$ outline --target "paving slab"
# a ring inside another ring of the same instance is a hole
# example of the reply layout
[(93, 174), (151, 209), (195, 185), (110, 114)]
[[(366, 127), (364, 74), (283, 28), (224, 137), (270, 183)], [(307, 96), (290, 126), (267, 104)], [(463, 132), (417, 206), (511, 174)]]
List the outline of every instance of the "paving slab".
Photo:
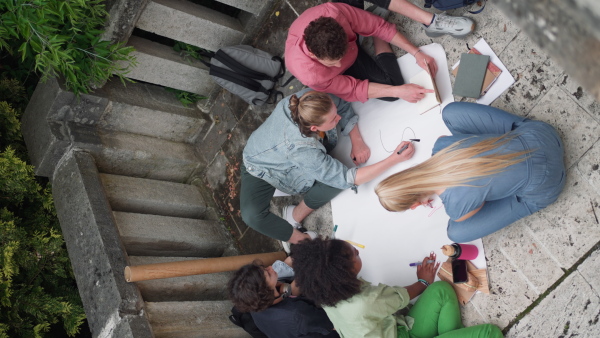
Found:
[[(514, 318), (528, 307), (539, 295), (533, 287), (523, 278), (523, 274), (519, 271), (497, 246), (489, 244), (485, 246), (486, 256), (488, 263), (488, 278), (490, 285), (490, 294), (479, 293), (474, 296), (471, 302), (479, 314), (484, 318), (484, 322), (494, 324), (502, 328), (506, 327)], [(463, 318), (463, 320), (471, 320), (468, 318)]]
[(588, 112), (596, 121), (600, 122), (600, 103), (596, 101), (594, 96), (587, 91), (572, 77), (567, 74), (563, 74), (563, 79), (559, 83), (559, 87), (566, 92), (571, 94), (577, 104)]
[(600, 294), (600, 251), (597, 246), (595, 251), (580, 265), (578, 266), (577, 270), (587, 282), (594, 289), (597, 294)]
[[(484, 316), (479, 312), (480, 310), (474, 306), (471, 302), (464, 306), (460, 306), (462, 321), (464, 326), (468, 327), (476, 325), (483, 324), (487, 323), (486, 318), (488, 316)], [(477, 294), (473, 297), (484, 296), (486, 295), (481, 294)]]
[(539, 213), (544, 218), (549, 222), (533, 222), (529, 224), (535, 237), (539, 239), (560, 263), (562, 268), (569, 269), (600, 240), (600, 227), (596, 222), (590, 202), (596, 205), (600, 202), (600, 197), (589, 184), (576, 170), (568, 170), (565, 188), (557, 201)]
[(572, 100), (571, 96), (556, 86), (553, 86), (541, 100), (536, 105), (527, 116), (529, 118), (546, 122), (555, 127), (558, 131), (564, 143), (565, 161), (566, 168), (570, 168), (586, 152), (590, 149), (595, 142), (600, 138), (600, 124), (589, 114)]
[(536, 307), (513, 327), (509, 331), (506, 337), (598, 337), (600, 330), (598, 319), (600, 312), (600, 298), (597, 293), (586, 281), (579, 272), (575, 272), (566, 279), (557, 289), (552, 292)]
[(542, 293), (546, 290), (558, 279), (563, 276), (564, 273), (555, 257), (548, 252), (544, 245), (535, 237), (529, 226), (532, 223), (544, 223), (539, 226), (543, 226), (548, 222), (543, 218), (532, 215), (516, 222), (504, 229), (499, 235), (501, 236), (498, 240), (498, 248), (503, 254), (506, 259), (511, 262), (514, 268), (517, 269), (522, 277), (538, 294)]
[(590, 184), (598, 194), (600, 191), (600, 141), (595, 143), (593, 147), (583, 156), (577, 164), (577, 169), (582, 176), (587, 179)]

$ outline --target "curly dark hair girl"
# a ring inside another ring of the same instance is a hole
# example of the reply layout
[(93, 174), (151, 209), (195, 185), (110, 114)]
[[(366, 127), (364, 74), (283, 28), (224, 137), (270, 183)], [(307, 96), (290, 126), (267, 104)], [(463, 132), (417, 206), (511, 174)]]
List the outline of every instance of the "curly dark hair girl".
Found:
[(296, 285), (302, 289), (304, 296), (320, 306), (334, 306), (339, 302), (350, 298), (360, 292), (361, 281), (357, 278), (357, 274), (354, 270), (354, 254), (347, 242), (340, 240), (325, 240), (318, 238), (311, 240), (305, 240), (291, 247), (291, 256), (294, 262), (295, 278)]
[(228, 288), (229, 298), (237, 309), (242, 312), (258, 312), (266, 309), (273, 304), (275, 299), (273, 290), (268, 285), (264, 273), (264, 267), (261, 261), (257, 260), (250, 264), (244, 266), (235, 272), (228, 284)]
[(314, 20), (305, 28), (303, 37), (309, 51), (315, 55), (318, 59), (325, 60), (339, 60), (345, 55), (347, 50), (348, 38), (342, 26), (334, 19), (330, 17), (321, 17), (315, 20)]
[(325, 117), (333, 105), (331, 98), (325, 93), (314, 91), (308, 91), (299, 98), (295, 94), (290, 97), (289, 104), (292, 120), (297, 124), (302, 135), (309, 136), (313, 133), (309, 128), (314, 125), (319, 126), (325, 122)]

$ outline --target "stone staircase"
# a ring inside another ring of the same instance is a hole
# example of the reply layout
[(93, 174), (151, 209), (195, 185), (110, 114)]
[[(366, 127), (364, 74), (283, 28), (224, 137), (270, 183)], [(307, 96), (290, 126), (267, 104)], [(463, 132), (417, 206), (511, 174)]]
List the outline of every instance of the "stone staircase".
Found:
[[(114, 30), (126, 30), (131, 34), (133, 26), (136, 30), (154, 34), (159, 37), (181, 42), (210, 51), (215, 51), (222, 47), (240, 44), (252, 35), (264, 13), (271, 8), (273, 0), (248, 1), (244, 0), (220, 0), (216, 1), (230, 8), (228, 12), (239, 12), (235, 17), (195, 3), (189, 0), (143, 0), (144, 5), (137, 4), (137, 20), (130, 20), (128, 24)], [(138, 66), (132, 68), (127, 77), (137, 80), (208, 96), (214, 91), (215, 87), (205, 66), (199, 61), (183, 57), (170, 46), (139, 36), (109, 31), (105, 36), (124, 42), (135, 48), (134, 55), (138, 62)], [(121, 3), (128, 3), (134, 0), (120, 0)], [(113, 6), (119, 9), (123, 6)]]
[[(137, 81), (124, 86), (119, 80), (112, 80), (92, 93), (76, 96), (64, 88), (60, 79), (52, 79), (38, 85), (22, 119), (23, 134), (36, 175), (51, 179), (55, 205), (93, 337), (248, 337), (246, 333), (227, 319), (232, 304), (227, 300), (226, 287), (230, 272), (129, 283), (124, 278), (124, 266), (236, 255), (239, 254), (230, 235), (219, 220), (211, 195), (200, 187), (190, 184), (195, 178), (202, 177), (237, 123), (237, 116), (211, 108), (212, 100), (206, 100), (203, 109), (183, 106), (164, 86), (209, 96), (217, 91), (201, 63), (184, 59), (169, 46), (131, 33), (141, 31), (214, 51), (222, 46), (242, 43), (256, 28), (274, 1), (217, 0), (239, 11), (235, 18), (196, 4), (197, 0), (107, 0), (106, 5), (110, 15), (105, 38), (134, 46), (138, 64), (127, 76)], [(245, 111), (248, 107), (236, 104), (236, 110)]]
[(207, 114), (195, 107), (183, 107), (171, 94), (152, 84), (134, 83), (124, 86), (118, 81), (111, 81), (95, 92), (78, 97), (63, 88), (59, 80), (53, 79), (38, 85), (22, 119), (23, 133), (36, 174), (51, 178), (55, 204), (90, 327), (94, 337), (246, 337), (246, 333), (227, 319), (232, 304), (227, 300), (226, 285), (230, 272), (132, 283), (125, 282), (124, 266), (237, 255), (233, 241), (221, 223), (212, 205), (214, 201), (203, 196), (201, 188), (188, 183), (203, 172), (227, 136), (222, 130), (231, 126), (216, 114)]
[(78, 149), (70, 149), (58, 164), (53, 179), (53, 197), (92, 334), (96, 337), (246, 337), (246, 333), (227, 319), (231, 306), (226, 294), (226, 286), (230, 272), (127, 283), (123, 273), (125, 266), (224, 256), (235, 254), (231, 241), (195, 186), (179, 183), (131, 177), (98, 172), (93, 156), (89, 153)]

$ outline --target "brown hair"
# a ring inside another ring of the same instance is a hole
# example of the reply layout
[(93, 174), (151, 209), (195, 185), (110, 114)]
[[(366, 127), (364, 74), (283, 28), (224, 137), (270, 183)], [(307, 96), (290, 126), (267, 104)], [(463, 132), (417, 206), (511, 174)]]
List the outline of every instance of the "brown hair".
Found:
[(299, 98), (295, 94), (290, 97), (289, 104), (292, 120), (297, 124), (301, 133), (306, 136), (310, 136), (313, 132), (309, 128), (314, 125), (319, 126), (325, 122), (325, 117), (332, 107), (333, 103), (330, 97), (325, 93), (314, 91), (308, 91)]
[(266, 309), (273, 304), (275, 298), (273, 290), (268, 285), (264, 273), (264, 267), (261, 261), (257, 260), (252, 263), (244, 266), (235, 272), (228, 284), (228, 288), (229, 298), (237, 309), (242, 312), (258, 312)]
[(397, 173), (385, 179), (376, 186), (375, 191), (383, 207), (389, 211), (404, 211), (408, 209), (416, 202), (437, 190), (457, 186), (469, 186), (468, 182), (487, 176), (499, 173), (508, 167), (526, 159), (526, 155), (530, 151), (524, 151), (506, 154), (496, 153), (479, 156), (484, 153), (495, 150), (510, 141), (514, 137), (504, 135), (499, 137), (487, 139), (460, 149), (460, 145), (464, 140), (459, 141), (440, 151), (427, 160), (415, 166)]
[(303, 37), (309, 51), (315, 55), (318, 59), (325, 60), (339, 60), (346, 54), (348, 38), (342, 26), (334, 19), (330, 17), (321, 17), (315, 20), (314, 20), (305, 28)]

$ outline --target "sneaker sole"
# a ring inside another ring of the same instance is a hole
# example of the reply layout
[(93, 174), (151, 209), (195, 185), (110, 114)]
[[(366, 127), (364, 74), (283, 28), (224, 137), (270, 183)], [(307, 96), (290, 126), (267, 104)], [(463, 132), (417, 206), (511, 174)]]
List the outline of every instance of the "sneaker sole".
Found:
[(459, 39), (463, 39), (465, 38), (473, 32), (475, 28), (475, 27), (474, 23), (471, 28), (471, 30), (464, 34), (459, 34), (447, 32), (448, 33), (441, 33), (429, 32), (425, 31), (425, 34), (429, 37), (439, 37), (445, 35), (449, 35), (455, 38)]

